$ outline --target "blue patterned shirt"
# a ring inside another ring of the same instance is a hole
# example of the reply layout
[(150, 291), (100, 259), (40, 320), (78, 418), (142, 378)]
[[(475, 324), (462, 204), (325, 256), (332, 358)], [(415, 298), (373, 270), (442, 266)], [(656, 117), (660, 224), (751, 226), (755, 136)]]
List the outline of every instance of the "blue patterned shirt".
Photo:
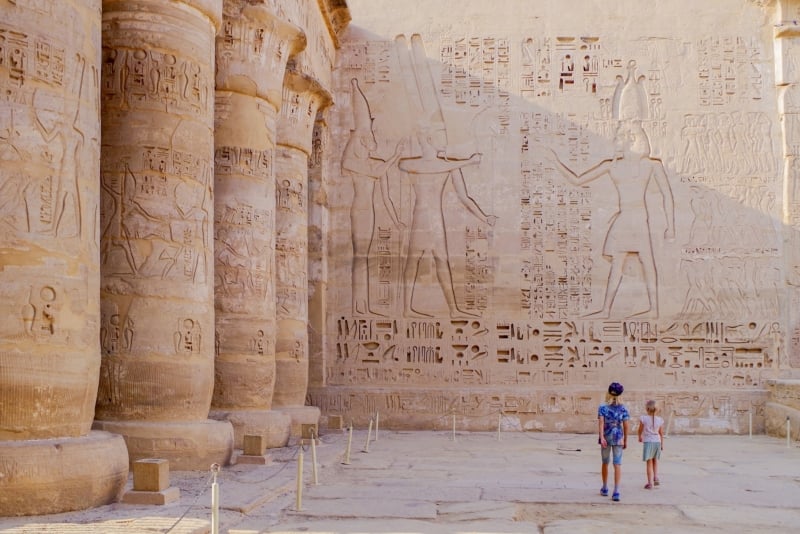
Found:
[(623, 422), (629, 420), (629, 413), (626, 407), (622, 404), (601, 404), (598, 410), (598, 418), (602, 417), (604, 422), (604, 427), (603, 434), (609, 446), (623, 446), (624, 436)]

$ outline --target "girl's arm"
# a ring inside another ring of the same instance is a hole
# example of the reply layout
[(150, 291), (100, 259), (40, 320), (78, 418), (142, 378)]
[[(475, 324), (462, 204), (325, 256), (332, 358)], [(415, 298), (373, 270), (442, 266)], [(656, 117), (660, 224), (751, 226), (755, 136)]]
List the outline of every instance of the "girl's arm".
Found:
[(663, 425), (661, 425), (658, 430), (659, 435), (660, 439), (661, 447), (662, 451), (664, 448), (664, 440), (663, 429)]
[(644, 426), (640, 419), (638, 430), (638, 441), (641, 442), (643, 441), (643, 436)]

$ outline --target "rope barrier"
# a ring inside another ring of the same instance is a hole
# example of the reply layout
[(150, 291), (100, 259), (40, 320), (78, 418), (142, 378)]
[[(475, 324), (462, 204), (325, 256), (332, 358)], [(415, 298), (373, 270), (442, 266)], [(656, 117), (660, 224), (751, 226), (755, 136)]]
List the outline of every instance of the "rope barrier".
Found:
[(206, 492), (210, 486), (212, 479), (215, 479), (216, 475), (213, 471), (213, 465), (212, 470), (207, 480), (203, 491), (198, 494), (192, 502), (192, 503), (187, 506), (183, 513), (165, 532), (165, 534), (169, 534), (186, 516), (191, 509), (196, 505), (199, 500)]

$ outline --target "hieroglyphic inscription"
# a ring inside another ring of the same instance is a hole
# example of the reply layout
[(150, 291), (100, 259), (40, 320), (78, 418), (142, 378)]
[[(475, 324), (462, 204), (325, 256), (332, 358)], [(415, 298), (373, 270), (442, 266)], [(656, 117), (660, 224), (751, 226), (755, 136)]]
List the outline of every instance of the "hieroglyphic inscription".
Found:
[(377, 384), (433, 385), (442, 384), (519, 385), (523, 384), (550, 385), (597, 382), (611, 370), (623, 377), (626, 372), (648, 383), (670, 384), (682, 387), (753, 387), (775, 374), (782, 351), (780, 326), (776, 322), (672, 321), (489, 321), (484, 319), (436, 321), (406, 321), (341, 317), (337, 322), (336, 358), (328, 368), (328, 382), (335, 385)]
[(510, 67), (509, 42), (507, 38), (485, 37), (471, 37), (443, 38), (440, 45), (441, 81), (441, 94), (446, 101), (478, 107), (489, 104), (496, 104), (510, 88)]
[(597, 94), (600, 74), (605, 67), (622, 67), (622, 60), (605, 58), (600, 38), (595, 36), (559, 36), (557, 37), (526, 37), (521, 42), (521, 62), (519, 79), (520, 95), (527, 99), (579, 92), (586, 94)]
[(281, 114), (282, 120), (294, 125), (304, 126), (313, 125), (313, 119), (316, 112), (316, 108), (312, 92), (299, 92), (293, 91), (284, 85), (281, 107)]
[(202, 117), (208, 116), (213, 102), (209, 94), (207, 81), (209, 77), (208, 67), (175, 55), (154, 50), (114, 48), (103, 46), (103, 70), (101, 95), (104, 101), (119, 101), (129, 108), (133, 107), (144, 109), (163, 110), (165, 105), (172, 113), (183, 112)]
[(489, 255), (490, 245), (488, 232), (485, 226), (467, 226), (465, 234), (466, 251), (465, 264), (465, 286), (464, 307), (469, 310), (486, 310), (489, 306), (490, 285), (494, 277)]
[(135, 324), (131, 317), (126, 313), (120, 313), (119, 307), (116, 302), (108, 299), (102, 302), (101, 308), (100, 343), (103, 355), (114, 355), (128, 353), (132, 350), (136, 333)]
[(232, 18), (226, 17), (220, 33), (217, 55), (219, 63), (223, 64), (233, 56), (240, 62), (260, 64), (263, 60), (263, 50), (272, 48), (269, 40), (272, 39), (271, 28), (266, 28), (262, 25), (256, 25), (246, 18)]
[(208, 191), (211, 178), (211, 168), (206, 160), (193, 154), (164, 147), (146, 146), (138, 148), (138, 154), (131, 153), (131, 163), (113, 164), (111, 158), (104, 159), (102, 186), (103, 204), (101, 263), (114, 266), (108, 274), (132, 274), (144, 277), (197, 282), (207, 274), (206, 253), (209, 248), (209, 206)]
[(590, 191), (570, 188), (543, 176), (541, 169), (538, 173), (523, 174), (521, 205), (521, 249), (523, 253), (521, 273), (521, 307), (533, 318), (564, 318), (581, 314), (591, 302), (591, 286), (592, 246), (588, 230), (591, 220)]
[(240, 175), (254, 177), (271, 177), (273, 150), (257, 150), (245, 147), (226, 147), (218, 147), (215, 151), (215, 167), (217, 175)]
[(201, 354), (201, 345), (202, 339), (200, 322), (190, 318), (183, 318), (178, 320), (178, 328), (173, 335), (175, 353), (179, 355), (192, 355)]
[[(267, 281), (271, 273), (272, 242), (269, 233), (273, 225), (274, 214), (253, 204), (256, 199), (232, 199), (215, 210), (215, 253), (216, 259), (215, 284), (218, 294), (234, 298), (242, 306), (241, 298), (266, 299), (269, 285)], [(240, 147), (218, 147), (215, 152), (215, 167), (218, 180), (230, 176), (246, 176), (268, 179), (272, 174), (272, 149), (263, 151)]]
[(368, 41), (366, 42), (349, 42), (343, 45), (347, 52), (342, 55), (343, 60), (341, 67), (358, 73), (360, 78), (366, 83), (387, 82), (392, 81), (390, 62), (391, 56), (391, 41)]
[(520, 305), (531, 318), (563, 318), (582, 314), (591, 300), (591, 236), (589, 230), (591, 226), (592, 198), (590, 190), (572, 188), (550, 175), (541, 163), (532, 157), (533, 144), (548, 135), (562, 135), (571, 160), (586, 160), (588, 141), (585, 131), (561, 117), (538, 113), (522, 113), (521, 132), (522, 147), (520, 197), (520, 232), (521, 266)]
[(763, 94), (762, 53), (759, 43), (755, 38), (737, 37), (717, 37), (702, 38), (697, 41), (698, 59), (698, 102), (700, 106), (720, 106), (736, 102), (760, 100)]
[(215, 275), (215, 289), (222, 295), (238, 299), (249, 298), (263, 299), (267, 296), (268, 278), (272, 274), (269, 260), (273, 252), (270, 250), (271, 240), (268, 232), (271, 227), (272, 215), (269, 210), (258, 208), (246, 202), (238, 202), (216, 207), (215, 214), (215, 254), (216, 258)]
[(43, 37), (30, 35), (13, 29), (0, 28), (0, 71), (5, 71), (6, 76), (0, 78), (1, 98), (26, 102), (19, 92), (23, 85), (36, 82), (40, 82), (57, 87), (63, 86), (65, 70), (65, 48)]

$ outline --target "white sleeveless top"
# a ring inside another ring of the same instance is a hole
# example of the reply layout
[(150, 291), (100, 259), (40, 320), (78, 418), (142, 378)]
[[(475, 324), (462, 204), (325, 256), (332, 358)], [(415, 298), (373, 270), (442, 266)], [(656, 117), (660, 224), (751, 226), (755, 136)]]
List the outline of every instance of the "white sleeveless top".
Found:
[(640, 418), (640, 422), (643, 427), (643, 442), (660, 442), (660, 439), (658, 431), (663, 426), (664, 422), (660, 416), (642, 415)]

